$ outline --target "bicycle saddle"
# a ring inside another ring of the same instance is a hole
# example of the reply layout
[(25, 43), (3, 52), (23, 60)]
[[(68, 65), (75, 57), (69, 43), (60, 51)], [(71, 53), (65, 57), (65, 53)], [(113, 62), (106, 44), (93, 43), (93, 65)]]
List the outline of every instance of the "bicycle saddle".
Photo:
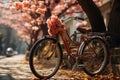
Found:
[(77, 27), (77, 30), (82, 33), (85, 34), (83, 33), (88, 33), (92, 31), (90, 28), (87, 28)]

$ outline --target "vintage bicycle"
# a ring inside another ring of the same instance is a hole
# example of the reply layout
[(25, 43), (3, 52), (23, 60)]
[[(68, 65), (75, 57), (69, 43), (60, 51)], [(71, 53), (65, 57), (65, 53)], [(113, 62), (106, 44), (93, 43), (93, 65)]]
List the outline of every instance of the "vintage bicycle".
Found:
[[(106, 41), (106, 38), (104, 33), (93, 33), (89, 30), (88, 30), (81, 28), (76, 29), (81, 32), (81, 36), (79, 41), (76, 41), (72, 40), (64, 26), (60, 20), (55, 16), (51, 16), (51, 17), (47, 22), (48, 26), (48, 30), (49, 36), (46, 36), (41, 39), (38, 40), (33, 46), (30, 52), (30, 56), (29, 61), (30, 68), (33, 74), (37, 77), (41, 79), (48, 79), (55, 75), (56, 73), (59, 69), (63, 59), (63, 54), (66, 53), (67, 53), (68, 58), (72, 59), (74, 62), (72, 70), (73, 68), (79, 67), (83, 69), (87, 74), (92, 76), (97, 74), (101, 73), (106, 66), (107, 65), (108, 57), (108, 49)], [(62, 40), (62, 45), (61, 43)], [(59, 40), (58, 38), (59, 36)]]

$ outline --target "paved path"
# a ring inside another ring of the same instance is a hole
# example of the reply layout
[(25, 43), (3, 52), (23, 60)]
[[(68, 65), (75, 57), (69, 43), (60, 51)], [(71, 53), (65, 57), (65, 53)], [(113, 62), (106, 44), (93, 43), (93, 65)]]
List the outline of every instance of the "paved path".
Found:
[[(25, 62), (24, 59), (24, 55), (18, 55), (11, 57), (7, 57), (0, 59), (0, 80), (35, 80), (35, 76), (33, 75), (29, 67), (28, 62)], [(74, 80), (73, 77), (75, 78), (75, 75), (79, 73), (75, 72), (74, 72), (66, 70), (59, 70), (57, 74), (58, 75), (53, 76), (50, 80)], [(77, 79), (77, 76), (76, 77)]]
[(4, 58), (6, 57), (2, 55), (0, 55), (0, 56), (0, 60)]
[[(29, 67), (28, 62), (25, 61), (24, 58), (26, 56), (22, 55), (16, 55), (12, 57), (5, 57), (1, 59), (0, 60), (0, 80), (38, 80), (32, 73)], [(50, 80), (89, 80), (87, 79), (89, 76), (85, 74), (85, 73), (81, 71), (77, 72), (78, 71), (74, 72), (69, 70), (59, 70), (56, 75), (51, 78)], [(101, 79), (104, 80), (109, 80), (107, 79)], [(119, 80), (120, 80), (120, 78), (118, 79)], [(92, 80), (94, 79), (89, 79)]]
[(29, 68), (29, 65), (23, 61), (21, 60), (24, 60), (24, 55), (16, 55), (16, 56), (4, 58), (2, 59), (0, 59), (0, 80), (31, 80), (32, 78), (33, 77), (34, 77), (31, 72)]

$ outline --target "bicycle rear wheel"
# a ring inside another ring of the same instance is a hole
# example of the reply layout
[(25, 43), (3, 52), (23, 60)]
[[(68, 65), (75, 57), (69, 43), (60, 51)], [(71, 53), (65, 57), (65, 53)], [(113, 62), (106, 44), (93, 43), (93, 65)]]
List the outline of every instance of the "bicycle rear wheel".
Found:
[(91, 39), (85, 42), (84, 43), (81, 48), (81, 51), (80, 56), (81, 56), (85, 59), (80, 59), (82, 60), (81, 63), (83, 65), (83, 69), (85, 72), (86, 73), (89, 75), (93, 76), (102, 72), (105, 67), (106, 67), (108, 58), (108, 51), (107, 46), (104, 41), (104, 40), (98, 37), (94, 37), (96, 38), (91, 38)]
[(62, 50), (59, 43), (57, 43), (57, 41), (53, 38), (44, 38), (42, 39), (37, 41), (33, 46), (31, 50), (30, 55), (29, 62), (30, 68), (33, 74), (37, 77), (41, 79), (47, 79), (55, 75), (58, 70), (60, 65), (61, 65), (62, 59)]

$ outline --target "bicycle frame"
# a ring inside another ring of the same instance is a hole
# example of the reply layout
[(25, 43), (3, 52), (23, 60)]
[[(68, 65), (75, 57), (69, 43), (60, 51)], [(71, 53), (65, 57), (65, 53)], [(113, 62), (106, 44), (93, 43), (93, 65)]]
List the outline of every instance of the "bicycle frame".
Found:
[[(74, 46), (78, 47), (82, 44), (80, 43), (87, 41), (89, 38), (88, 37), (92, 38), (91, 37), (98, 35), (96, 36), (101, 36), (104, 34), (96, 33), (91, 33), (90, 34), (91, 30), (87, 30), (82, 28), (79, 28), (79, 30), (82, 34), (81, 33), (80, 41), (78, 42), (73, 41), (70, 37), (62, 22), (61, 22), (57, 16), (51, 16), (51, 18), (47, 20), (48, 28), (48, 32), (50, 36), (60, 36), (62, 40), (66, 51), (67, 51), (67, 55), (76, 60), (77, 57), (78, 59), (79, 54), (79, 50), (77, 50), (75, 55), (77, 56), (72, 55), (72, 52), (70, 46), (71, 48), (71, 44)], [(86, 32), (85, 36), (84, 33), (84, 32)]]
[[(81, 33), (80, 41), (78, 42), (73, 41), (70, 37), (66, 29), (64, 32), (59, 32), (59, 35), (62, 39), (65, 46), (65, 48), (67, 52), (67, 53), (71, 58), (76, 59), (76, 57), (70, 54), (72, 54), (72, 53), (70, 49), (70, 46), (65, 36), (64, 35), (65, 32), (67, 36), (69, 41), (70, 41), (70, 43), (81, 48), (78, 49), (81, 49), (83, 47), (83, 43), (87, 43), (85, 42), (92, 38), (96, 37), (101, 39), (105, 39), (104, 40), (107, 45), (106, 40), (106, 33), (104, 33), (92, 32), (86, 33), (86, 37), (85, 35)], [(79, 56), (79, 59), (83, 60), (89, 57), (91, 56), (86, 57), (80, 56), (79, 55), (81, 52), (82, 54), (81, 50), (78, 50), (76, 53), (77, 56)], [(92, 49), (94, 51), (95, 55), (96, 53), (90, 46), (89, 49)]]
[[(55, 35), (57, 35), (60, 36), (63, 42), (63, 44), (65, 48), (66, 52), (67, 50), (67, 55), (69, 56), (74, 60), (76, 60), (76, 57), (72, 55), (72, 52), (70, 48), (70, 47), (72, 43), (72, 47), (73, 46), (79, 47), (81, 44), (85, 39), (85, 37), (81, 37), (79, 42), (76, 42), (72, 40), (67, 31), (68, 30), (64, 30), (64, 31), (57, 32), (59, 33)], [(78, 56), (78, 49), (76, 52), (76, 56)]]

